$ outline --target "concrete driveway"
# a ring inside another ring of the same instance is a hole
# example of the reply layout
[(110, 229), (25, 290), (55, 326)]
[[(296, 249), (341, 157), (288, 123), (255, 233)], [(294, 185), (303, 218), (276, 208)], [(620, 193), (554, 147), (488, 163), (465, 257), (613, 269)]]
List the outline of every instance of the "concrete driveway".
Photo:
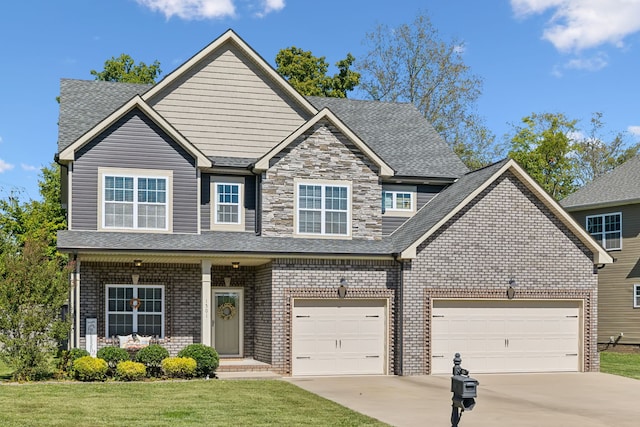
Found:
[[(511, 426), (551, 427), (558, 426), (569, 427), (640, 426), (640, 381), (602, 373), (563, 373), (552, 374), (471, 375), (479, 381), (477, 402), (472, 411), (464, 412), (460, 421), (460, 426), (488, 427)], [(359, 377), (300, 377), (287, 379), (293, 384), (345, 406), (395, 426), (450, 426), (451, 406), (450, 376), (427, 376), (407, 377), (385, 376), (363, 376)]]

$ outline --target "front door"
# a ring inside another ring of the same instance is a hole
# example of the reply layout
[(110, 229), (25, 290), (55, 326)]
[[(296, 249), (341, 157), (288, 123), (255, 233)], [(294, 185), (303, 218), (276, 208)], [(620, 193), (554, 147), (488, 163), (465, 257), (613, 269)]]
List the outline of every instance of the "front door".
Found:
[(213, 293), (213, 299), (214, 305), (212, 334), (214, 347), (221, 357), (241, 357), (243, 352), (243, 290), (236, 288), (214, 288)]

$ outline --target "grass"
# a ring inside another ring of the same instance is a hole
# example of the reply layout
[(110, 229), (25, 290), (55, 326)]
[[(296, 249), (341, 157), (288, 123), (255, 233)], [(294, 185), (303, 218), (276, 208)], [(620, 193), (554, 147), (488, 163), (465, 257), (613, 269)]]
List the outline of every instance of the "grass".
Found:
[(600, 368), (601, 372), (628, 377), (636, 379), (640, 379), (640, 353), (620, 353), (604, 351), (600, 353)]
[(0, 386), (0, 426), (59, 426), (76, 425), (109, 426), (133, 425), (142, 426), (190, 426), (209, 425), (260, 426), (384, 426), (384, 424), (299, 388), (287, 382), (278, 380), (194, 380), (178, 382), (168, 381), (134, 383), (109, 382), (105, 383), (33, 383), (18, 385), (5, 384)]

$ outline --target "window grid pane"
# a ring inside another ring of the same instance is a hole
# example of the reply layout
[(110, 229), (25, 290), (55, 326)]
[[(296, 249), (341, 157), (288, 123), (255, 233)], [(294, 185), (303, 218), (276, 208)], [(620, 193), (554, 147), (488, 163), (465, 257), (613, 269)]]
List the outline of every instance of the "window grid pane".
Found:
[(615, 214), (606, 214), (587, 217), (586, 222), (587, 231), (591, 234), (591, 236), (607, 250), (617, 250), (622, 248), (622, 231), (621, 216), (620, 212)]
[(217, 196), (216, 201), (216, 223), (238, 224), (241, 222), (240, 213), (240, 184), (217, 184), (216, 187)]
[[(162, 327), (164, 319), (163, 302), (163, 289), (159, 287), (143, 286), (109, 286), (107, 290), (107, 302), (108, 336), (119, 335), (127, 335), (135, 332), (142, 335), (162, 335)], [(138, 308), (134, 310), (130, 301), (136, 296), (140, 301)]]
[(344, 186), (328, 185), (320, 185), (300, 184), (298, 187), (298, 232), (308, 234), (321, 234), (344, 235), (348, 235), (348, 226), (347, 222), (349, 205), (348, 187)]
[(167, 229), (167, 178), (160, 178), (113, 176), (105, 176), (103, 193), (104, 207), (104, 228), (132, 228)]

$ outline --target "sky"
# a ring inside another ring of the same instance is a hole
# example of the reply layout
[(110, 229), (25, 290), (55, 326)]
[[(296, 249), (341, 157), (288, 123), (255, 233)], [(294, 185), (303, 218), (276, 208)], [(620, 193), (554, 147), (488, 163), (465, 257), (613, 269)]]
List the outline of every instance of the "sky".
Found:
[(482, 94), (477, 103), (477, 111), (500, 142), (527, 114), (548, 112), (562, 113), (586, 129), (593, 113), (601, 111), (605, 123), (604, 136), (626, 131), (630, 143), (640, 141), (640, 77), (640, 0), (399, 0), (391, 1), (369, 0), (162, 0), (6, 0), (0, 6), (0, 57), (4, 58), (0, 67), (0, 199), (18, 191), (22, 199), (38, 199), (39, 170), (53, 161), (57, 146), (58, 97), (61, 78), (94, 80), (90, 70), (102, 71), (105, 60), (127, 53), (137, 62), (160, 62), (164, 77), (231, 27), (272, 66), (278, 50), (293, 46), (309, 51), (333, 64), (351, 53), (358, 59), (366, 54), (365, 36), (380, 24), (392, 28), (411, 23), (421, 13), (429, 16), (441, 39), (454, 40), (464, 45), (463, 60), (483, 81)]

